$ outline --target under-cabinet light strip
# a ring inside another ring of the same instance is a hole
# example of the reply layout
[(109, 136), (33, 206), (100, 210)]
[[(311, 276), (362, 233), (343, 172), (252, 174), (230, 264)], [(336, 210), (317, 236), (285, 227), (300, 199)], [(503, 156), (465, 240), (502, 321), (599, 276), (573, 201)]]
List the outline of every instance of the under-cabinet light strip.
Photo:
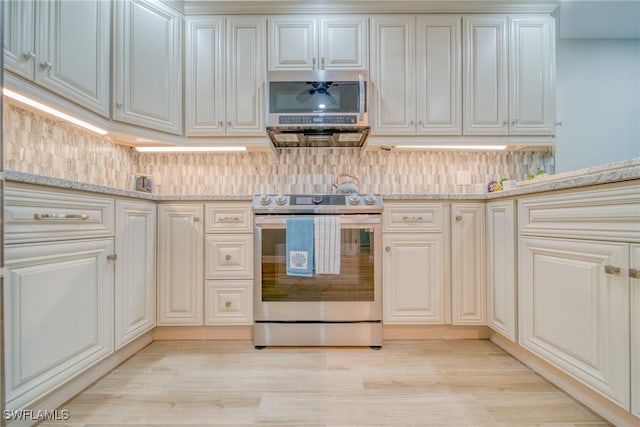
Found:
[(3, 95), (4, 95), (19, 102), (49, 114), (66, 121), (74, 124), (101, 135), (105, 135), (109, 132), (105, 130), (84, 121), (41, 103), (18, 93), (12, 91), (6, 88), (3, 88)]
[(164, 153), (168, 152), (175, 153), (202, 152), (243, 152), (248, 150), (243, 146), (190, 146), (186, 147), (182, 146), (138, 146), (134, 147), (138, 152), (155, 153)]
[(505, 145), (455, 145), (396, 145), (395, 148), (402, 149), (452, 149), (459, 150), (457, 149), (466, 150), (505, 150), (507, 146)]

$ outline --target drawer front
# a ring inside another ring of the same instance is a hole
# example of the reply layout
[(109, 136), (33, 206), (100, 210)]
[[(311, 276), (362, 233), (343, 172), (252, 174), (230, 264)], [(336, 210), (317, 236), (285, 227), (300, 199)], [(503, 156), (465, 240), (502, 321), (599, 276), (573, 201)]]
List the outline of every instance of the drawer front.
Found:
[(240, 324), (244, 325), (253, 323), (252, 280), (208, 280), (206, 281), (205, 321), (205, 325), (228, 324)]
[(526, 198), (518, 201), (518, 214), (519, 232), (523, 235), (559, 237), (634, 242), (640, 242), (640, 185), (613, 189), (607, 189), (584, 191), (574, 193)]
[(207, 279), (227, 279), (231, 278), (236, 279), (249, 279), (253, 277), (253, 239), (252, 235), (207, 235), (205, 239), (205, 273)]
[(76, 194), (27, 188), (7, 186), (4, 193), (5, 244), (41, 241), (64, 240), (83, 238), (110, 237), (114, 235), (114, 202), (112, 198), (97, 197), (84, 194)]
[(244, 203), (221, 204), (207, 204), (205, 208), (206, 212), (205, 233), (236, 233), (243, 232), (250, 233), (252, 230), (252, 215), (250, 203)]
[(384, 219), (383, 231), (403, 231), (442, 232), (444, 229), (444, 208), (442, 204), (436, 203), (415, 204), (393, 203), (387, 203), (384, 209), (383, 215)]

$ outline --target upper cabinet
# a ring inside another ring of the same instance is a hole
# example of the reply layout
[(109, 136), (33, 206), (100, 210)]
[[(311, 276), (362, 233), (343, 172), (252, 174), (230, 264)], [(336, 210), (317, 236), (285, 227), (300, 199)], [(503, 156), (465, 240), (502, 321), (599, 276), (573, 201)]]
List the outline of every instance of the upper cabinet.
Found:
[(113, 119), (119, 121), (153, 129), (178, 134), (182, 134), (182, 17), (176, 12), (158, 2), (151, 2), (140, 0), (127, 0), (114, 3), (115, 11), (113, 103), (112, 109)]
[(185, 75), (185, 100), (186, 134), (190, 136), (205, 136), (228, 135), (243, 136), (264, 135), (264, 89), (266, 58), (266, 17), (237, 16), (225, 18), (218, 16), (187, 17), (186, 24)]
[(50, 0), (34, 2), (28, 1), (7, 0), (3, 2), (5, 9), (4, 42), (4, 60), (6, 69), (38, 84), (106, 118), (109, 114), (109, 67), (111, 3), (99, 0), (75, 1)]
[(463, 18), (464, 70), (464, 108), (463, 133), (468, 135), (553, 135), (554, 105), (553, 85), (554, 77), (554, 29), (552, 16), (525, 16), (483, 15), (479, 16), (467, 16)]
[(360, 69), (368, 69), (368, 17), (356, 15), (322, 17), (308, 16), (274, 16), (269, 19), (269, 70)]
[(459, 135), (461, 131), (461, 102), (462, 90), (460, 73), (461, 67), (460, 16), (428, 15), (421, 16), (391, 15), (372, 18), (372, 48), (371, 71), (372, 93), (371, 100), (372, 118), (372, 135)]

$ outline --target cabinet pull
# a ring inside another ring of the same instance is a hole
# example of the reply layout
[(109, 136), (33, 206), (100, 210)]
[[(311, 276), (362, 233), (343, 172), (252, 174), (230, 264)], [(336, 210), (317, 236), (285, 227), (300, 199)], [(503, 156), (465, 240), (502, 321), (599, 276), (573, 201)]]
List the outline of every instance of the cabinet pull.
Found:
[(316, 59), (314, 56), (312, 59), (312, 69), (315, 69), (316, 67)]
[(218, 122), (218, 126), (221, 127), (223, 127), (223, 121), (219, 120)]
[(75, 219), (84, 220), (90, 219), (88, 214), (58, 214), (38, 213), (33, 214), (35, 220), (71, 220)]
[(43, 70), (47, 70), (52, 68), (52, 64), (48, 61), (47, 61), (40, 63), (40, 68)]
[(230, 308), (232, 304), (231, 301), (226, 301), (225, 303), (225, 307), (228, 308)]
[(198, 217), (194, 217), (193, 220), (195, 222), (199, 222), (200, 220), (200, 218)]
[(325, 57), (321, 57), (321, 69), (325, 69)]
[(423, 217), (421, 216), (403, 216), (403, 221), (407, 222), (411, 222), (422, 221)]
[(218, 223), (240, 223), (241, 221), (239, 217), (235, 216), (227, 216), (223, 217), (218, 217), (217, 220)]
[(117, 254), (107, 255), (107, 260), (112, 261), (116, 261), (117, 259)]
[(30, 52), (23, 53), (22, 57), (26, 60), (31, 60), (36, 58), (36, 54), (32, 51), (28, 51)]
[(121, 109), (123, 107), (123, 103), (122, 102), (118, 102), (117, 104), (116, 102), (116, 108)]
[(225, 255), (225, 259), (226, 261), (230, 261), (232, 258), (230, 254), (226, 254), (228, 255)]
[(611, 265), (605, 265), (604, 268), (605, 273), (611, 275), (619, 275), (621, 270), (620, 267), (616, 267)]
[(629, 271), (629, 277), (636, 279), (640, 279), (640, 270), (634, 268), (630, 268)]
[(455, 217), (455, 220), (458, 221), (462, 221), (463, 217), (460, 215), (459, 215)]
[(390, 246), (386, 246), (385, 249), (386, 252), (391, 252), (391, 248)]

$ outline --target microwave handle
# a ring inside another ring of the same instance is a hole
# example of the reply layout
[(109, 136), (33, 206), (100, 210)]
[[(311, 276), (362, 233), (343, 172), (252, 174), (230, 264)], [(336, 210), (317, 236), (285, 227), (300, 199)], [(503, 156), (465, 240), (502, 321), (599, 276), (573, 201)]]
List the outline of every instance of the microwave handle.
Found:
[(362, 121), (364, 117), (363, 118), (365, 107), (365, 85), (364, 76), (363, 74), (359, 74), (358, 78), (359, 100), (358, 117), (358, 121)]

